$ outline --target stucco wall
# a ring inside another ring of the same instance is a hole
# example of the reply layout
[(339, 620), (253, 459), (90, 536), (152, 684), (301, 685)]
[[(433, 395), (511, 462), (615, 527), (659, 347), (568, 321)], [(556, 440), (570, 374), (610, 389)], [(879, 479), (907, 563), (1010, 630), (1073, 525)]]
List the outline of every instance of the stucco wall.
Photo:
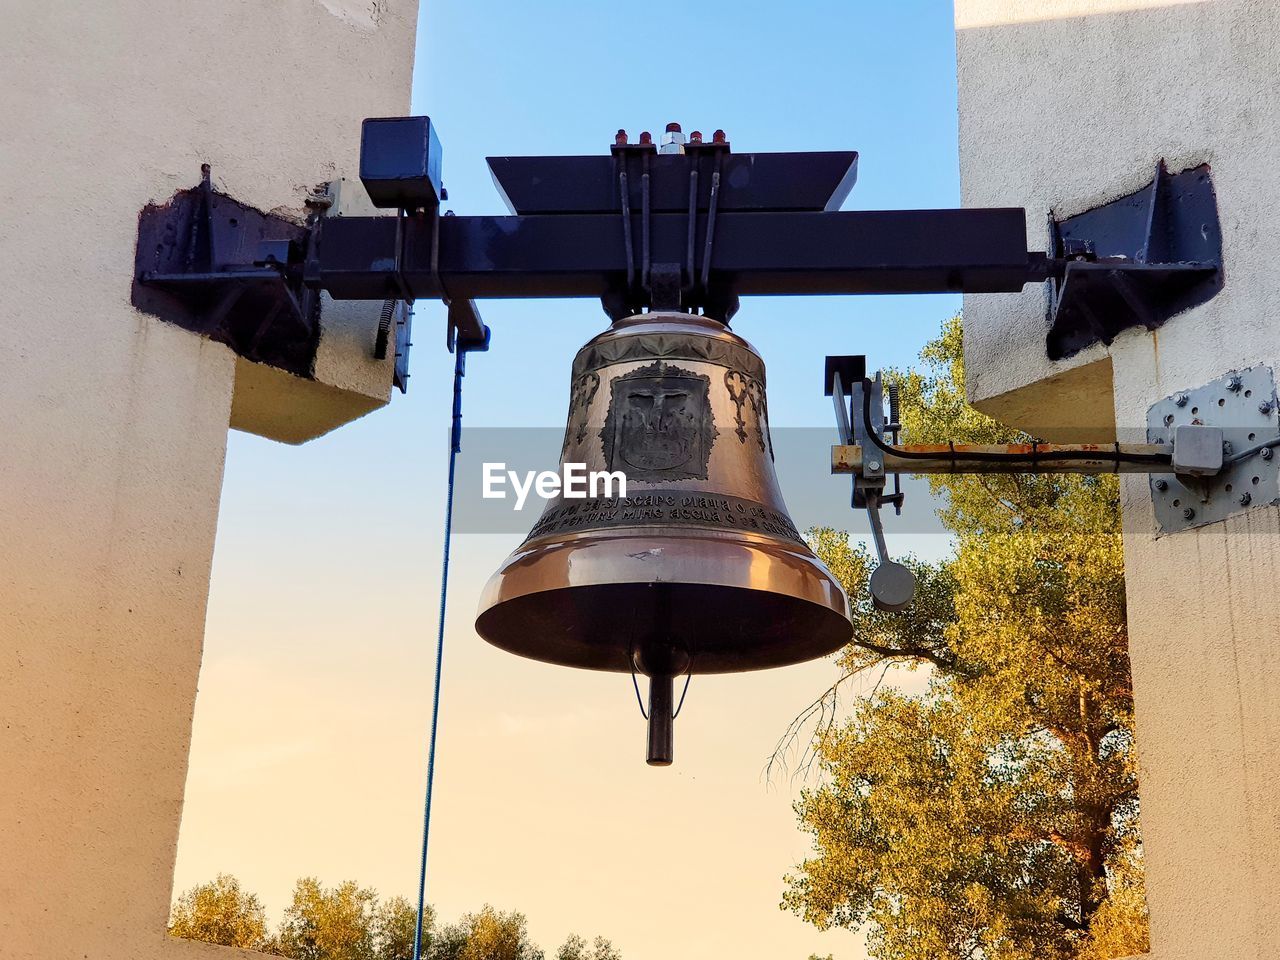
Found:
[(201, 162), (212, 163), (216, 187), (262, 209), (298, 208), (305, 187), (354, 170), (359, 118), (407, 110), (416, 12), (415, 0), (246, 0), (201, 4), (132, 0), (97, 4), (68, 0), (22, 0), (7, 7), (0, 37), (0, 116), (5, 117), (0, 159), (0, 647), (0, 956), (144, 958), (227, 953), (170, 939), (165, 935), (225, 447), (238, 362), (227, 348), (134, 311), (130, 296), (138, 211), (198, 181)]
[[(1150, 404), (1182, 388), (1195, 387), (1240, 366), (1280, 363), (1280, 278), (1271, 264), (1271, 223), (1280, 193), (1273, 166), (1280, 147), (1280, 6), (1269, 0), (1209, 0), (1205, 2), (957, 0), (962, 172), (965, 204), (1020, 204), (1028, 207), (1029, 237), (1041, 238), (1048, 209), (1069, 215), (1142, 186), (1163, 156), (1172, 171), (1206, 161), (1211, 163), (1223, 231), (1226, 288), (1215, 300), (1171, 320), (1155, 334), (1129, 330), (1113, 343), (1056, 365), (1045, 358), (1044, 291), (965, 300), (965, 333), (971, 398), (985, 409), (1035, 430), (1076, 422), (1142, 436)], [(1153, 957), (1260, 960), (1280, 955), (1280, 632), (1275, 586), (1280, 568), (1280, 510), (1260, 506), (1223, 523), (1156, 539), (1147, 480), (1127, 477), (1123, 487), (1130, 646), (1135, 686)]]

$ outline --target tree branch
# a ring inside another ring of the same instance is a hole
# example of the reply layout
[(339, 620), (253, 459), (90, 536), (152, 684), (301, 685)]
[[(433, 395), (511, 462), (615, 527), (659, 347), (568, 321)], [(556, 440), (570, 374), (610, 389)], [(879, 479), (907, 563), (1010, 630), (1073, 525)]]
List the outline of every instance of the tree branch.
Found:
[(915, 646), (899, 648), (888, 647), (860, 640), (854, 641), (852, 645), (889, 659), (924, 660), (946, 672), (963, 672), (953, 658), (947, 658), (931, 649), (923, 646)]

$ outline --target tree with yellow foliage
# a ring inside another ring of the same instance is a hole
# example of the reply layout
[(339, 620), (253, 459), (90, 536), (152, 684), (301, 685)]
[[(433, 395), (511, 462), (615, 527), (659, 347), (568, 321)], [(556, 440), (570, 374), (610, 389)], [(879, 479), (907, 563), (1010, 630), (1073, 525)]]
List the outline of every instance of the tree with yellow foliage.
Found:
[(182, 894), (172, 906), (169, 933), (177, 937), (227, 946), (261, 950), (270, 946), (263, 904), (255, 895), (244, 890), (234, 876), (220, 873), (213, 881), (193, 887)]
[[(795, 805), (801, 826), (813, 837), (814, 853), (789, 877), (783, 905), (820, 927), (865, 927), (875, 960), (1103, 960), (1147, 950), (1117, 484), (1113, 476), (935, 475), (929, 481), (956, 545), (952, 557), (934, 565), (911, 560), (920, 585), (913, 608), (898, 614), (876, 611), (866, 598), (872, 560), (842, 532), (815, 530), (814, 547), (854, 600), (854, 643), (840, 654), (841, 680), (898, 667), (929, 671), (927, 691), (915, 697), (879, 684), (844, 717), (834, 711), (839, 682), (809, 711), (821, 719), (811, 748), (822, 777)], [(913, 442), (1013, 443), (1028, 438), (970, 409), (965, 400), (960, 322), (955, 317), (923, 352), (924, 370), (900, 377), (904, 434)]]
[(432, 960), (544, 960), (544, 954), (528, 937), (526, 917), (517, 911), (502, 912), (486, 904), (479, 912), (465, 915), (460, 922), (444, 928), (432, 941), (430, 955)]
[(373, 921), (376, 915), (377, 895), (372, 889), (359, 887), (354, 881), (346, 881), (328, 890), (314, 876), (297, 880), (292, 901), (285, 911), (278, 935), (279, 954), (296, 960), (376, 960), (377, 939)]
[[(262, 903), (232, 876), (221, 873), (213, 882), (197, 885), (180, 895), (172, 908), (169, 932), (174, 936), (228, 946), (244, 947), (295, 960), (413, 960), (417, 908), (401, 895), (381, 900), (375, 891), (348, 880), (330, 888), (312, 876), (299, 879), (276, 933), (269, 933)], [(529, 938), (526, 917), (517, 911), (500, 911), (486, 904), (480, 911), (464, 915), (459, 922), (437, 927), (434, 909), (426, 907), (422, 930), (425, 960), (544, 960), (544, 952)], [(557, 960), (621, 960), (621, 955), (607, 938), (597, 936), (590, 945), (577, 934), (569, 936), (556, 953)]]

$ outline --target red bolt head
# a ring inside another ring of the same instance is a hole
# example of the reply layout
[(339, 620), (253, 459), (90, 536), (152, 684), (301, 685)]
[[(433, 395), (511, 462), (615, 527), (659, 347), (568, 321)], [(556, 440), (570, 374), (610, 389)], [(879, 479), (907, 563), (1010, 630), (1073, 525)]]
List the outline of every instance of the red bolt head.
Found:
[(703, 134), (699, 131), (695, 130), (690, 133), (689, 138), (689, 143), (703, 143)]
[(625, 129), (619, 129), (615, 136), (615, 145), (626, 145), (628, 142), (628, 136)]
[(676, 133), (681, 132), (681, 125), (675, 122), (671, 122), (666, 125), (666, 132), (671, 133)]
[(726, 134), (721, 128), (714, 131), (712, 139), (713, 143), (722, 144), (727, 142)]
[(652, 139), (652, 135), (649, 131), (645, 131), (640, 134), (639, 141), (640, 145), (651, 145), (653, 141)]

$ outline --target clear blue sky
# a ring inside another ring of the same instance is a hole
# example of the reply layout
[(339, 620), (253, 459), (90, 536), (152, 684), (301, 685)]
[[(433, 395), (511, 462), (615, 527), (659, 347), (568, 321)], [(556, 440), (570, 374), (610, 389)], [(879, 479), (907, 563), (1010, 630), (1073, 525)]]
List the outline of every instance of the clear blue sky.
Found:
[[(285, 447), (236, 432), (230, 440), (178, 876), (179, 888), (229, 869), (278, 912), (296, 876), (313, 873), (332, 883), (350, 876), (390, 894), (414, 891), (437, 583), (451, 359), (443, 348), (443, 308), (425, 302), (418, 307), (410, 391), (386, 409), (300, 448)], [(761, 767), (784, 723), (831, 679), (829, 663), (695, 682), (677, 731), (677, 766), (657, 773), (640, 762), (643, 728), (626, 678), (551, 669), (502, 654), (478, 640), (471, 627), (480, 584), (520, 539), (514, 536), (460, 536), (455, 545), (431, 896), (448, 919), (487, 900), (527, 911), (534, 936), (552, 951), (570, 930), (611, 935), (629, 960), (665, 960), (723, 953), (747, 960), (801, 960), (812, 951), (850, 960), (863, 956), (856, 934), (821, 935), (777, 909), (784, 873), (806, 850), (790, 809), (792, 783), (762, 784)], [(461, 214), (503, 211), (483, 158), (488, 155), (604, 153), (616, 129), (660, 131), (670, 119), (703, 131), (724, 128), (738, 151), (858, 149), (861, 172), (847, 209), (958, 206), (954, 33), (950, 0), (777, 3), (725, 0), (621, 4), (558, 1), (427, 0), (420, 23), (412, 109), (432, 115), (441, 134), (449, 206)], [(906, 365), (959, 304), (956, 296), (746, 300), (733, 326), (758, 347), (767, 365), (773, 426), (828, 427), (831, 409), (819, 386), (824, 354), (864, 352), (874, 365)], [(571, 356), (607, 322), (595, 302), (508, 301), (481, 304), (494, 347), (470, 362), (465, 401), (468, 425), (563, 427)], [(853, 523), (846, 507), (802, 522)]]
[[(617, 4), (564, 0), (529, 2), (430, 2), (423, 13), (414, 86), (414, 109), (433, 116), (444, 143), (444, 178), (457, 213), (503, 212), (483, 158), (502, 154), (586, 154), (606, 152), (616, 129), (660, 131), (670, 119), (689, 129), (725, 129), (737, 151), (859, 149), (859, 180), (846, 209), (957, 206), (959, 194), (956, 137), (954, 31), (949, 0), (761, 2), (754, 0)], [(770, 410), (779, 425), (825, 425), (830, 418), (816, 384), (825, 353), (865, 352), (881, 364), (906, 363), (943, 315), (959, 306), (956, 297), (747, 300), (734, 325), (764, 353), (770, 372)], [(562, 389), (516, 403), (499, 386), (515, 365), (561, 373), (573, 352), (602, 322), (594, 302), (493, 302), (482, 309), (495, 335), (493, 356), (476, 361), (468, 403), (477, 423), (546, 425), (562, 419), (565, 402)], [(438, 352), (415, 358), (418, 378), (444, 377), (448, 360)], [(427, 306), (422, 320), (438, 323)]]

